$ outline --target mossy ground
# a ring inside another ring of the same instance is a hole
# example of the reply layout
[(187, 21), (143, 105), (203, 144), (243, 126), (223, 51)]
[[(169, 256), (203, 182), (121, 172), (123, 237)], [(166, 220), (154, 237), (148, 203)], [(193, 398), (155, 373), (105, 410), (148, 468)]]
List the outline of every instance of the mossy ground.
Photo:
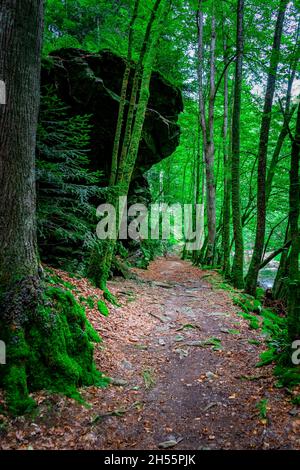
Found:
[(44, 289), (41, 300), (36, 310), (29, 315), (26, 323), (21, 326), (13, 323), (1, 325), (1, 335), (7, 346), (7, 365), (0, 368), (0, 386), (5, 389), (7, 410), (15, 415), (24, 413), (36, 405), (29, 394), (35, 391), (43, 389), (57, 393), (62, 393), (70, 397), (81, 400), (78, 387), (94, 385), (103, 386), (109, 382), (96, 368), (93, 357), (93, 343), (102, 341), (87, 319), (83, 308), (76, 300), (71, 292), (56, 286), (49, 286)]

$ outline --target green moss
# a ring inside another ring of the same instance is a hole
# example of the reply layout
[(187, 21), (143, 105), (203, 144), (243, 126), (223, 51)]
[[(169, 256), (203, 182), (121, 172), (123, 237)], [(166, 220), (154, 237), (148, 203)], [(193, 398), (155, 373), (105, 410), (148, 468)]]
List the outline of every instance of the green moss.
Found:
[(109, 311), (107, 306), (104, 301), (100, 300), (99, 300), (97, 304), (99, 312), (104, 316), (107, 317), (109, 316)]
[(102, 287), (103, 293), (103, 295), (105, 299), (106, 300), (113, 305), (117, 307), (121, 306), (120, 305), (116, 298), (106, 287)]
[(94, 385), (103, 386), (109, 382), (96, 368), (93, 358), (93, 347), (92, 342), (101, 342), (100, 337), (87, 320), (84, 309), (76, 300), (71, 292), (51, 286), (44, 291), (42, 300), (37, 309), (22, 328), (15, 329), (13, 325), (1, 325), (1, 332), (4, 331), (4, 339), (7, 345), (7, 359), (8, 363), (0, 377), (0, 385), (6, 390), (6, 400), (9, 411), (15, 414), (21, 414), (32, 407), (34, 402), (29, 396), (30, 392), (44, 389), (57, 393), (62, 393), (68, 396), (82, 401), (77, 387)]
[(94, 300), (95, 299), (91, 296), (86, 297), (82, 296), (80, 296), (79, 299), (80, 302), (87, 305), (90, 309), (93, 309), (95, 305)]
[(261, 302), (262, 302), (265, 296), (265, 290), (262, 288), (257, 288), (256, 291), (256, 298)]

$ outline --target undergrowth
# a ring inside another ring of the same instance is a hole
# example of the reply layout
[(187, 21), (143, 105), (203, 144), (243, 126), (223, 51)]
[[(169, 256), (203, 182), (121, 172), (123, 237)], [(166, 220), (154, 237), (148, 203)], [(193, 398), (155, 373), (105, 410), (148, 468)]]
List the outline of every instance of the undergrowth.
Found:
[[(285, 387), (289, 389), (300, 384), (300, 366), (294, 365), (291, 359), (293, 351), (291, 347), (291, 342), (289, 338), (288, 331), (287, 319), (278, 315), (271, 310), (263, 307), (264, 290), (260, 288), (257, 289), (256, 298), (236, 290), (228, 283), (217, 277), (213, 277), (210, 281), (214, 287), (228, 291), (232, 298), (234, 304), (238, 306), (241, 310), (238, 314), (248, 321), (250, 329), (259, 330), (265, 338), (267, 349), (261, 355), (256, 367), (262, 367), (270, 364), (274, 365), (274, 374), (277, 378), (276, 387)], [(300, 395), (292, 399), (293, 403), (300, 405)], [(255, 344), (260, 344), (257, 340)]]
[(270, 364), (274, 364), (274, 374), (277, 379), (276, 386), (291, 388), (300, 384), (300, 367), (292, 364), (291, 358), (292, 354), (291, 343), (288, 333), (287, 319), (278, 315), (271, 310), (263, 307), (260, 301), (244, 294), (240, 294), (232, 299), (235, 304), (242, 308), (242, 312), (238, 312), (242, 317), (249, 321), (249, 327), (253, 329), (260, 330), (265, 338), (265, 342), (268, 349), (261, 353), (259, 362), (257, 363), (257, 367), (262, 367)]
[[(103, 376), (101, 372), (97, 370), (93, 357), (93, 343), (98, 343), (102, 340), (86, 318), (84, 307), (77, 302), (72, 292), (64, 287), (48, 283), (44, 287), (39, 304), (22, 325), (14, 324), (5, 324), (2, 320), (1, 329), (2, 337), (7, 346), (8, 365), (0, 369), (0, 387), (5, 390), (6, 404), (6, 410), (15, 415), (22, 414), (33, 409), (36, 405), (29, 393), (41, 390), (47, 390), (54, 393), (60, 393), (84, 403), (78, 388), (84, 386), (106, 386), (110, 380)], [(52, 280), (55, 284), (59, 279)]]

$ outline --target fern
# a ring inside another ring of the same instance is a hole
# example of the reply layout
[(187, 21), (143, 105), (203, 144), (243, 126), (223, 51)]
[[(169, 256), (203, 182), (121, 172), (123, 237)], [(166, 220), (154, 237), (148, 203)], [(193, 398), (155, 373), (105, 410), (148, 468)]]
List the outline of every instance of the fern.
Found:
[(42, 94), (37, 141), (37, 155), (38, 235), (41, 254), (42, 259), (53, 265), (58, 265), (67, 269), (76, 269), (76, 265), (83, 266), (86, 252), (90, 250), (90, 245), (87, 241), (91, 239), (96, 225), (96, 207), (92, 201), (103, 199), (104, 188), (100, 188), (101, 176), (100, 172), (90, 170), (89, 148), (91, 127), (90, 122), (90, 116), (69, 116), (68, 109), (55, 94), (53, 88), (45, 87)]

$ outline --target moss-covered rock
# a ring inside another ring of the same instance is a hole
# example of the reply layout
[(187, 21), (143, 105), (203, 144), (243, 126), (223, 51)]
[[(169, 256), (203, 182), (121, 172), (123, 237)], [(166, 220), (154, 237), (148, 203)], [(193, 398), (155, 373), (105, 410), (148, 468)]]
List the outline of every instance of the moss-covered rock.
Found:
[(28, 393), (44, 389), (57, 393), (62, 393), (70, 397), (81, 400), (78, 387), (94, 385), (103, 386), (109, 382), (96, 368), (93, 357), (94, 348), (92, 343), (101, 341), (100, 337), (87, 320), (84, 309), (76, 300), (72, 293), (59, 287), (50, 286), (45, 289), (37, 308), (22, 325), (1, 323), (1, 335), (7, 346), (7, 365), (0, 368), (0, 387), (5, 389), (8, 410), (14, 414), (22, 414), (35, 405), (31, 398)]
[(99, 300), (97, 306), (98, 304), (98, 309), (101, 314), (106, 317), (109, 316), (109, 310), (105, 302), (101, 300)]

